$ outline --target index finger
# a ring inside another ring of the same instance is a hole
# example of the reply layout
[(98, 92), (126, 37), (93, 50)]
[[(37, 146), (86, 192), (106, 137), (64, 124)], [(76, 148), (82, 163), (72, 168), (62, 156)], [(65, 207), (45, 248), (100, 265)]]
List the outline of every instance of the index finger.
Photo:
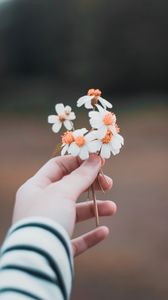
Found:
[(65, 155), (67, 156), (61, 156), (55, 157), (49, 160), (33, 177), (33, 181), (35, 181), (40, 187), (44, 188), (50, 184), (59, 180), (70, 173), (74, 170), (79, 167), (82, 162), (78, 157), (74, 157), (70, 155)]

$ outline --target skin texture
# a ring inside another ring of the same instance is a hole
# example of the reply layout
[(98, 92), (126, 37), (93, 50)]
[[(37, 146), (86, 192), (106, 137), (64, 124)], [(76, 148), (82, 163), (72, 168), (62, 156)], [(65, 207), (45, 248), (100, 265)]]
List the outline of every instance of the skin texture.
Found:
[[(83, 162), (77, 158), (72, 156), (56, 157), (50, 160), (31, 178), (20, 187), (16, 195), (16, 199), (13, 217), (13, 223), (28, 217), (42, 216), (53, 220), (63, 226), (71, 238), (73, 234), (76, 223), (94, 217), (93, 201), (76, 204), (76, 202), (81, 194), (84, 192), (94, 183), (96, 189), (100, 188), (96, 177), (99, 176), (99, 181), (104, 191), (111, 189), (112, 185), (112, 179), (107, 176), (102, 176), (99, 172), (104, 163), (98, 155), (91, 155), (89, 159)], [(106, 238), (109, 233), (109, 229), (105, 226), (101, 226), (93, 230), (72, 240), (72, 246), (75, 257)], [(114, 202), (108, 201), (98, 201), (99, 216), (108, 216), (113, 215), (116, 211), (116, 206)]]

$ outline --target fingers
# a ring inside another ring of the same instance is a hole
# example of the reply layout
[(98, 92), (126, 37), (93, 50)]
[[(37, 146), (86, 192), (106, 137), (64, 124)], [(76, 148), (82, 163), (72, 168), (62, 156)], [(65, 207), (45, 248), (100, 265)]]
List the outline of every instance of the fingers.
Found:
[[(93, 201), (90, 201), (88, 202), (76, 204), (76, 222), (79, 222), (84, 221), (91, 218), (95, 216)], [(97, 202), (98, 208), (99, 216), (110, 216), (116, 213), (117, 207), (115, 203), (111, 201), (102, 201), (98, 200)]]
[(96, 245), (107, 237), (109, 233), (109, 229), (105, 226), (101, 226), (79, 237), (72, 240), (72, 244), (73, 252), (74, 256), (77, 256), (81, 254), (90, 248)]
[(51, 159), (34, 175), (33, 180), (35, 182), (41, 187), (45, 187), (50, 184), (61, 179), (64, 176), (70, 173), (74, 170), (80, 166), (81, 162), (77, 157), (69, 156), (71, 155), (68, 155), (64, 156), (59, 156)]
[[(83, 162), (78, 157), (74, 157), (70, 155), (67, 155), (63, 157), (59, 156), (51, 159), (33, 176), (33, 182), (35, 182), (40, 187), (44, 188), (48, 185), (59, 180), (65, 176), (65, 175), (69, 174), (74, 170), (78, 168)], [(95, 182), (95, 189), (101, 189), (105, 191), (111, 189), (112, 185), (112, 180), (110, 177), (100, 174), (99, 173), (98, 178)], [(104, 165), (104, 160), (101, 160), (102, 165)]]
[[(71, 199), (76, 201), (78, 197), (79, 197), (81, 193), (88, 189), (95, 180), (101, 167), (101, 159), (99, 156), (95, 155), (91, 155), (88, 160), (84, 161), (81, 165), (70, 174), (64, 177), (59, 183), (59, 188), (63, 189), (65, 194)], [(58, 189), (58, 185), (54, 185), (57, 187)]]
[(99, 174), (97, 179), (95, 181), (94, 186), (96, 190), (100, 190), (107, 191), (111, 189), (113, 184), (113, 182), (111, 178), (105, 175)]

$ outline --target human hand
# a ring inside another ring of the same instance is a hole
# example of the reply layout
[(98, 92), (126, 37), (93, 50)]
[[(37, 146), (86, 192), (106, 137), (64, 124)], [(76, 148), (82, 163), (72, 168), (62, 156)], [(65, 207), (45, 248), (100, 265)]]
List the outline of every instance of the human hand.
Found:
[[(83, 162), (77, 158), (72, 156), (56, 157), (48, 161), (36, 174), (20, 187), (17, 193), (13, 219), (14, 223), (24, 218), (36, 216), (42, 216), (53, 220), (63, 226), (71, 238), (74, 230), (75, 224), (88, 219), (94, 217), (94, 209), (92, 201), (83, 203), (76, 204), (78, 197), (94, 183), (96, 190), (99, 186), (95, 183), (98, 175), (100, 184), (104, 190), (109, 190), (112, 186), (112, 181), (109, 177), (99, 174), (102, 162), (99, 156), (95, 155), (91, 155), (89, 159)], [(107, 237), (109, 233), (109, 229), (105, 226), (101, 226), (79, 237), (72, 240), (72, 245), (74, 253), (74, 256), (78, 255), (95, 245)], [(116, 204), (110, 201), (98, 201), (99, 216), (108, 216), (114, 214), (116, 211)]]

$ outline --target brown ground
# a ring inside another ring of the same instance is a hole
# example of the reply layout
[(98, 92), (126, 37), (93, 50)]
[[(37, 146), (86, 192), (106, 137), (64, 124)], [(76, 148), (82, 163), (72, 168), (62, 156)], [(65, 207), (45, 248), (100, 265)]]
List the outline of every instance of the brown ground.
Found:
[[(167, 155), (168, 143), (167, 139), (168, 127), (167, 115), (168, 109), (160, 106), (146, 110), (136, 110), (121, 114), (120, 123), (126, 143), (124, 149), (118, 157), (113, 157), (105, 168), (107, 173), (113, 177), (114, 186), (111, 192), (105, 195), (99, 194), (102, 199), (113, 199), (118, 204), (118, 214), (113, 218), (102, 220), (102, 224), (107, 224), (112, 231), (108, 240), (76, 259), (76, 277), (72, 300), (96, 299), (135, 300), (168, 300), (168, 204), (166, 180), (167, 176)], [(3, 115), (0, 119), (0, 164), (1, 168), (0, 177), (0, 236), (1, 242), (10, 223), (15, 192), (20, 184), (34, 173), (48, 158), (55, 143), (55, 138), (46, 124), (43, 115), (38, 119), (34, 116), (22, 116)], [(86, 231), (94, 226), (93, 220), (87, 224), (81, 224), (78, 228), (76, 234)]]

